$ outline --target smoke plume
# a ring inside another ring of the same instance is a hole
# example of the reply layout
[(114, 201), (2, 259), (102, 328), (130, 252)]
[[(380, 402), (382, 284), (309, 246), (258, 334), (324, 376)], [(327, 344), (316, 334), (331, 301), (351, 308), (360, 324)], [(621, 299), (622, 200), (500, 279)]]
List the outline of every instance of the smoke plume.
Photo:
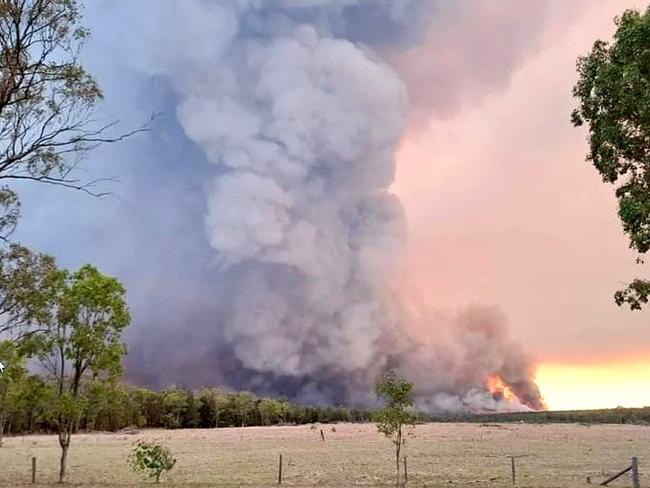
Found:
[[(444, 4), (428, 0), (172, 0), (164, 1), (104, 2), (96, 10), (116, 19), (138, 18), (138, 25), (126, 22), (113, 26), (114, 42), (129, 69), (161, 84), (174, 120), (164, 119), (162, 133), (176, 134), (180, 128), (186, 140), (174, 171), (194, 180), (194, 191), (204, 195), (202, 216), (182, 212), (182, 203), (168, 179), (154, 175), (148, 184), (161, 185), (161, 206), (145, 203), (163, 227), (187, 219), (173, 243), (151, 242), (137, 264), (151, 274), (149, 280), (122, 269), (136, 302), (137, 330), (132, 337), (127, 373), (133, 380), (159, 385), (175, 382), (190, 386), (216, 384), (263, 393), (283, 394), (299, 401), (372, 404), (372, 385), (382, 368), (391, 367), (415, 381), (418, 405), (429, 410), (504, 408), (503, 400), (485, 387), (489, 378), (497, 375), (517, 397), (509, 406), (544, 407), (533, 378), (533, 366), (519, 345), (509, 339), (504, 317), (494, 309), (471, 307), (450, 318), (409, 304), (401, 289), (406, 222), (400, 202), (389, 190), (395, 171), (394, 155), (407, 120), (409, 91), (398, 73), (400, 51), (411, 52), (445, 14)], [(142, 236), (133, 241), (151, 241), (147, 229), (124, 233)], [(190, 159), (211, 163), (211, 168), (188, 165)], [(162, 312), (147, 312), (153, 299)], [(176, 256), (179, 247), (187, 250), (187, 259)], [(188, 277), (188, 269), (201, 270)]]

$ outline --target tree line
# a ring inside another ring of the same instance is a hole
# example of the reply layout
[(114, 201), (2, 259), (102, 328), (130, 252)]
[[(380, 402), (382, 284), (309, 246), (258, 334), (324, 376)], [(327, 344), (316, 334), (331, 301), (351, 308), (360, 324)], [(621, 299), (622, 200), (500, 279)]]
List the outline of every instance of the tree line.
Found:
[(433, 416), (431, 420), (442, 422), (503, 423), (527, 423), (536, 424), (559, 423), (575, 423), (588, 425), (595, 424), (617, 424), (650, 425), (650, 407), (632, 408), (616, 407), (618, 408), (607, 409), (527, 412), (493, 413), (463, 414), (441, 414)]
[[(181, 388), (167, 388), (159, 392), (140, 387), (134, 387), (118, 383), (90, 382), (83, 386), (83, 396), (73, 431), (116, 431), (124, 429), (147, 428), (179, 429), (184, 428), (211, 428), (342, 422), (370, 422), (373, 418), (373, 410), (342, 407), (294, 404), (283, 398), (278, 399), (259, 397), (250, 392), (226, 392), (217, 388), (208, 388), (195, 391)], [(51, 433), (58, 432), (52, 416), (52, 398), (55, 394), (56, 385), (37, 375), (27, 375), (19, 384), (14, 386), (11, 396), (5, 400), (5, 424), (7, 434)]]

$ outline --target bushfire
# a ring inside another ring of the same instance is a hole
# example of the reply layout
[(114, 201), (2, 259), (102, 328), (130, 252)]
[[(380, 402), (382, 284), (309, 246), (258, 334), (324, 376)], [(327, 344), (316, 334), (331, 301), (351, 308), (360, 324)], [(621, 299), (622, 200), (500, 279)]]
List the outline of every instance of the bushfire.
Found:
[(512, 391), (509, 386), (505, 384), (501, 378), (497, 375), (489, 376), (486, 382), (486, 387), (492, 395), (493, 398), (497, 401), (503, 401), (501, 400), (509, 401), (516, 400), (516, 395)]

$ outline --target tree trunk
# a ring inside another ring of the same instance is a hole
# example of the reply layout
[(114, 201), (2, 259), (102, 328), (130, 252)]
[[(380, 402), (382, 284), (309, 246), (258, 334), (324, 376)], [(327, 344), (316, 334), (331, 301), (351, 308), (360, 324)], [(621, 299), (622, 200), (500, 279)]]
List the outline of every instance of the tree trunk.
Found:
[(61, 450), (60, 466), (59, 479), (59, 483), (63, 483), (65, 480), (66, 474), (66, 470), (67, 456), (69, 445), (63, 445), (61, 446), (62, 452)]
[(60, 468), (59, 477), (59, 483), (64, 483), (66, 476), (66, 470), (67, 456), (70, 443), (72, 425), (66, 423), (63, 429), (59, 434), (59, 441), (61, 448)]
[(3, 442), (5, 428), (6, 420), (6, 416), (4, 415), (3, 414), (0, 418), (0, 446), (2, 446)]
[(399, 486), (400, 478), (400, 461), (399, 448), (397, 448), (396, 453), (396, 486)]
[(400, 455), (402, 443), (402, 435), (401, 426), (397, 430), (396, 449), (396, 486), (399, 486), (400, 482)]

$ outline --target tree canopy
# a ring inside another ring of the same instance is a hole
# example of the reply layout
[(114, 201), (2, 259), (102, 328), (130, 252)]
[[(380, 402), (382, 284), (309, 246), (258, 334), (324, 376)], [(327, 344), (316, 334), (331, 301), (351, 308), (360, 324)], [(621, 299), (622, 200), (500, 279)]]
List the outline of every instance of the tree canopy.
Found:
[(47, 255), (32, 252), (23, 246), (17, 244), (13, 244), (5, 248), (0, 248), (0, 334), (23, 347), (27, 346), (26, 339), (38, 332), (44, 330), (51, 318), (51, 312), (52, 302), (55, 297), (57, 282), (60, 275), (53, 258)]
[[(629, 237), (630, 247), (641, 254), (648, 253), (650, 245), (650, 7), (643, 13), (633, 10), (626, 10), (621, 17), (615, 19), (617, 30), (611, 43), (597, 40), (589, 54), (579, 58), (577, 65), (579, 77), (572, 94), (580, 101), (579, 106), (572, 114), (572, 121), (575, 126), (586, 125), (589, 131), (589, 142), (590, 148), (587, 158), (600, 173), (604, 182), (614, 185), (618, 206), (618, 214), (622, 222), (624, 231)], [(650, 281), (636, 278), (627, 288), (616, 293), (615, 300), (618, 305), (627, 304), (633, 310), (641, 309), (650, 296)]]

